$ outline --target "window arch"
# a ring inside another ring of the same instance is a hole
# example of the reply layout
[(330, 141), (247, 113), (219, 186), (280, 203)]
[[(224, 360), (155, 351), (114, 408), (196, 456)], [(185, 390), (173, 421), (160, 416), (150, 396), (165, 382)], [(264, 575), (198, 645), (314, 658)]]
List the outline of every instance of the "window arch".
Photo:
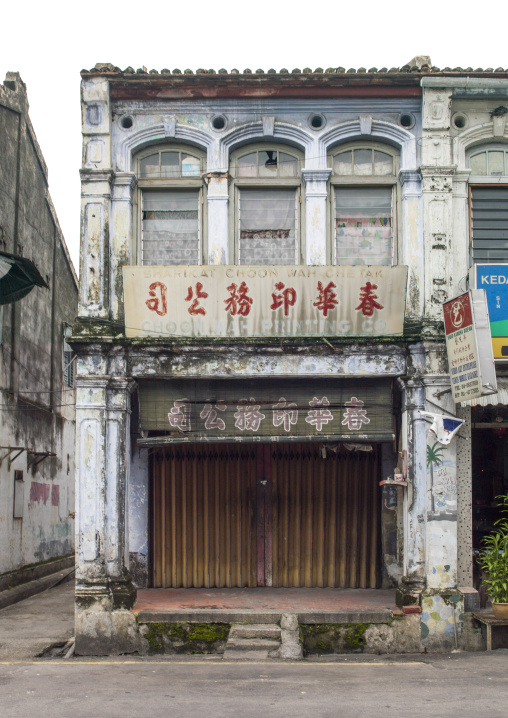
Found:
[(200, 264), (204, 262), (205, 250), (203, 237), (204, 217), (204, 197), (206, 190), (203, 177), (206, 167), (206, 154), (192, 146), (167, 144), (159, 147), (149, 147), (135, 156), (135, 169), (138, 180), (138, 225), (137, 258), (139, 265), (167, 265)]
[(301, 263), (303, 253), (301, 204), (301, 169), (303, 161), (303, 154), (292, 147), (274, 144), (261, 144), (242, 147), (231, 154), (230, 173), (232, 178), (230, 224), (231, 255), (237, 264), (260, 264), (291, 265)]
[(390, 146), (378, 143), (357, 142), (334, 147), (328, 154), (328, 164), (332, 171), (330, 180), (331, 254), (332, 263), (342, 265), (391, 265), (396, 263), (397, 233), (396, 226), (396, 209), (398, 202), (398, 182), (399, 156), (397, 151)]

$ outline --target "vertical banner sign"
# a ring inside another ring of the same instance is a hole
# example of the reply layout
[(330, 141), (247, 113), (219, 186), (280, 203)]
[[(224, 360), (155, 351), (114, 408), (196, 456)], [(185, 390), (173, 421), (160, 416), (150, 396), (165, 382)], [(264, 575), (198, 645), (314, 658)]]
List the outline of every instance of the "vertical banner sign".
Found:
[(490, 331), (485, 294), (484, 290), (471, 290), (443, 304), (446, 342), (453, 399), (455, 404), (496, 392), (497, 388), (492, 346), (489, 340)]

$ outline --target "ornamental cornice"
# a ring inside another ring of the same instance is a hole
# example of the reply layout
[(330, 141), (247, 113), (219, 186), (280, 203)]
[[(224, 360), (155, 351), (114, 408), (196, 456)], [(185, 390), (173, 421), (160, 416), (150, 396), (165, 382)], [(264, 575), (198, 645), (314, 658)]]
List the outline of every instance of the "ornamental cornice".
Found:
[(423, 177), (428, 176), (451, 176), (455, 174), (456, 170), (456, 165), (436, 165), (421, 165), (420, 170)]
[(126, 172), (116, 172), (114, 175), (114, 184), (118, 186), (126, 186), (133, 190), (137, 183), (137, 177), (134, 173)]
[(302, 171), (302, 178), (306, 185), (311, 185), (314, 183), (327, 183), (332, 171), (330, 168), (322, 169), (305, 169), (305, 167)]
[(103, 170), (105, 169), (95, 169), (83, 168), (79, 170), (82, 183), (86, 183), (107, 182), (111, 185), (114, 179), (115, 175), (114, 171), (111, 169)]
[(216, 170), (218, 171), (211, 171), (203, 174), (203, 179), (209, 186), (211, 182), (215, 180), (227, 180), (228, 186), (230, 185), (233, 179), (231, 175), (228, 171)]
[(400, 170), (398, 176), (401, 186), (404, 186), (404, 184), (416, 182), (419, 183), (422, 181), (422, 177), (420, 171), (416, 170)]

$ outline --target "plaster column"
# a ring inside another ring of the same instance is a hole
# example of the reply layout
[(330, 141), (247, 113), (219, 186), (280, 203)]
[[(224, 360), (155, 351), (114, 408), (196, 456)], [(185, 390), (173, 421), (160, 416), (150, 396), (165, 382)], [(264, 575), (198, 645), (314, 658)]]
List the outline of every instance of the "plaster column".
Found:
[[(135, 621), (129, 609), (134, 605), (136, 592), (131, 582), (127, 567), (126, 538), (126, 490), (130, 459), (129, 435), (130, 395), (132, 384), (128, 379), (111, 377), (104, 372), (106, 361), (99, 353), (79, 359), (78, 366), (76, 416), (76, 506), (77, 512), (76, 535), (76, 651), (78, 655), (96, 655), (127, 652), (137, 649), (137, 633)], [(94, 368), (95, 374), (88, 373)]]
[(111, 183), (113, 178), (111, 156), (111, 129), (108, 79), (101, 77), (95, 77), (82, 81), (81, 90), (83, 160), (81, 172), (82, 190), (81, 215), (81, 264), (79, 313), (81, 317), (109, 318), (109, 276), (110, 254), (109, 238)]
[(328, 196), (327, 185), (332, 169), (302, 169), (302, 175), (305, 186), (305, 225), (306, 229), (305, 238), (305, 248), (304, 263), (308, 265), (325, 265), (327, 261), (327, 202)]
[(122, 321), (124, 317), (123, 294), (122, 267), (133, 263), (132, 231), (133, 223), (133, 194), (136, 184), (136, 178), (134, 174), (117, 172), (115, 175), (112, 190), (109, 249), (110, 253), (109, 282), (109, 298), (110, 318), (115, 321)]
[(416, 344), (409, 347), (412, 367), (415, 371), (415, 377), (402, 382), (403, 394), (403, 447), (407, 452), (408, 487), (404, 499), (404, 575), (401, 579), (397, 593), (397, 601), (399, 605), (417, 605), (426, 583), (425, 568), (426, 467), (426, 426), (424, 418), (418, 412), (425, 409), (425, 389), (421, 376), (425, 361), (425, 354), (422, 344)]
[(229, 176), (227, 172), (212, 172), (205, 175), (208, 183), (207, 205), (208, 221), (208, 264), (215, 265), (226, 265), (230, 263), (229, 250), (229, 224), (228, 220), (229, 190)]
[(79, 317), (92, 317), (109, 318), (109, 283), (110, 247), (109, 236), (111, 183), (113, 176), (112, 171), (82, 169), (80, 172), (82, 185), (81, 206), (80, 292), (79, 301)]
[(424, 313), (424, 259), (423, 236), (422, 207), (422, 190), (421, 175), (415, 171), (401, 170), (398, 175), (401, 186), (401, 215), (402, 235), (401, 252), (398, 263), (399, 264), (408, 266), (408, 280), (406, 316), (415, 320), (420, 319)]
[[(459, 647), (463, 624), (464, 597), (457, 586), (458, 529), (457, 520), (457, 452), (459, 442), (464, 442), (462, 429), (448, 445), (441, 444), (430, 430), (428, 421), (426, 425), (427, 462), (426, 541), (426, 588), (422, 596), (421, 633), (422, 645), (430, 650), (451, 650)], [(455, 406), (451, 396), (449, 375), (441, 371), (446, 362), (443, 344), (428, 345), (427, 354), (430, 371), (425, 378), (428, 411), (445, 415), (455, 415)]]
[(451, 239), (452, 243), (450, 268), (452, 273), (451, 297), (457, 296), (465, 291), (467, 287), (467, 268), (469, 264), (469, 205), (468, 182), (471, 169), (456, 171), (453, 177), (453, 230)]

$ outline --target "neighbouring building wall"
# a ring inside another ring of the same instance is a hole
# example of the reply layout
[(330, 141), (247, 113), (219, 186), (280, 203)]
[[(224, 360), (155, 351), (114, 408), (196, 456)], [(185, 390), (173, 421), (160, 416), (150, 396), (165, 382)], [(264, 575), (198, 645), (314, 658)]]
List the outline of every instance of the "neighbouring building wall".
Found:
[(35, 288), (20, 301), (0, 308), (0, 465), (0, 574), (74, 553), (74, 481), (75, 393), (73, 387), (73, 365), (68, 354), (64, 362), (64, 328), (72, 323), (77, 313), (77, 280), (48, 190), (47, 169), (28, 115), (28, 104), (25, 86), (17, 73), (8, 73), (6, 81), (0, 88), (0, 250), (32, 259), (49, 288)]

